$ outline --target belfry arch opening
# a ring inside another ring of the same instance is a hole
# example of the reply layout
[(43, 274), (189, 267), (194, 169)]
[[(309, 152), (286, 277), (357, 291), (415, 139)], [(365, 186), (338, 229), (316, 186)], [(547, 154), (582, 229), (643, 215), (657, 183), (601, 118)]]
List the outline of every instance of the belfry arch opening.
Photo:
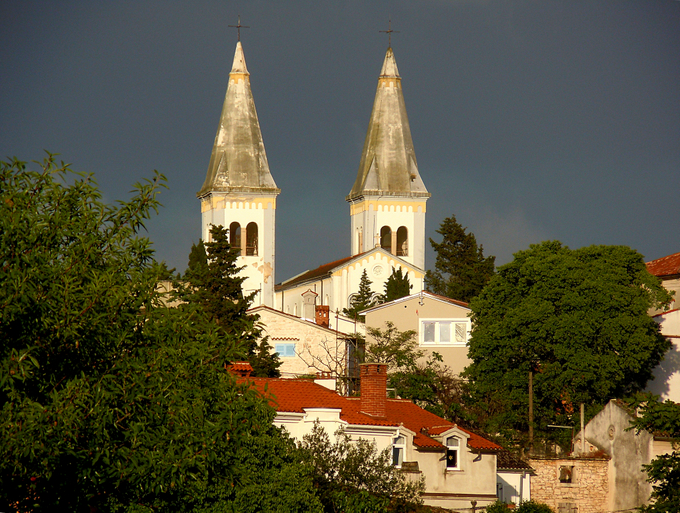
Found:
[(382, 226), (380, 233), (380, 247), (391, 253), (392, 253), (392, 229), (388, 226)]
[(252, 222), (247, 225), (246, 230), (246, 256), (258, 256), (258, 226), (256, 222)]
[(241, 239), (242, 241), (241, 232), (241, 225), (237, 222), (232, 222), (229, 227), (229, 239), (231, 248), (236, 250), (239, 256), (241, 255)]
[(408, 256), (408, 231), (405, 226), (401, 226), (397, 231), (396, 252), (396, 256)]

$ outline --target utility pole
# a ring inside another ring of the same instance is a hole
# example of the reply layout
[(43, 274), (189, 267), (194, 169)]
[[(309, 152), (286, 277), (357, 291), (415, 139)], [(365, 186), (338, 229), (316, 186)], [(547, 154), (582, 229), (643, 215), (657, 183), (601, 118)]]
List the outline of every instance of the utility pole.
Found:
[(529, 426), (529, 449), (531, 453), (533, 451), (534, 435), (534, 426), (533, 403), (533, 370), (529, 370), (529, 383), (528, 387), (529, 399), (529, 416), (528, 420)]

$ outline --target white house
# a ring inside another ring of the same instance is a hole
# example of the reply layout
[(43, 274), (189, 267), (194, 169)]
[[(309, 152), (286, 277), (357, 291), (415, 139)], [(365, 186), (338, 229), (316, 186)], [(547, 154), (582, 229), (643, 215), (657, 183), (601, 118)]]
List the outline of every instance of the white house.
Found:
[(424, 504), (448, 508), (471, 508), (473, 500), (479, 508), (496, 501), (496, 454), (501, 448), (496, 444), (422, 409), (408, 400), (388, 399), (386, 391), (387, 367), (381, 364), (361, 364), (361, 397), (355, 398), (344, 397), (325, 387), (310, 380), (247, 378), (260, 391), (270, 397), (277, 414), (274, 422), (285, 429), (298, 440), (311, 431), (315, 421), (319, 421), (331, 436), (340, 427), (353, 438), (364, 438), (375, 442), (379, 450), (391, 450), (395, 465), (417, 477), (423, 476), (425, 481)]

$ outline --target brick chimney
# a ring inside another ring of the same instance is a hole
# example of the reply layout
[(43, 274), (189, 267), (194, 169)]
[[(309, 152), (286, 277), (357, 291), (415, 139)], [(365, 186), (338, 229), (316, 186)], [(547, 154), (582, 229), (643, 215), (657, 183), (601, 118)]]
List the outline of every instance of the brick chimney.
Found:
[(386, 418), (387, 389), (387, 364), (364, 363), (360, 364), (361, 388), (361, 411), (374, 417), (382, 418)]
[(316, 324), (328, 328), (329, 326), (329, 305), (317, 305), (315, 311), (315, 320)]

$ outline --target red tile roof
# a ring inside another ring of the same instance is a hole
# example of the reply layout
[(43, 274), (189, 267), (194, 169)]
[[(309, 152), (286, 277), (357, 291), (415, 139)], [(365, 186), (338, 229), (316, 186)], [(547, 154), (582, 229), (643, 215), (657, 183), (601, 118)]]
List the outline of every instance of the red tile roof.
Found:
[(663, 257), (646, 263), (647, 268), (650, 273), (658, 277), (663, 277), (676, 275), (680, 275), (680, 252)]
[(438, 435), (454, 427), (469, 435), (468, 446), (478, 450), (501, 450), (500, 446), (482, 437), (419, 407), (409, 400), (394, 400), (390, 399), (387, 403), (387, 419), (398, 423), (402, 423), (406, 428), (418, 434), (414, 438), (414, 444), (421, 447), (443, 447), (443, 444), (427, 435)]
[(362, 425), (396, 426), (398, 425), (387, 420), (374, 418), (359, 411), (358, 405), (323, 386), (317, 384), (310, 380), (263, 378), (250, 378), (256, 389), (266, 396), (271, 398), (269, 403), (279, 412), (287, 412), (304, 413), (304, 408), (334, 408), (341, 409), (340, 418), (351, 424)]
[(304, 413), (304, 408), (336, 408), (341, 410), (340, 419), (355, 425), (397, 426), (402, 425), (415, 433), (414, 443), (417, 447), (439, 449), (445, 448), (442, 444), (428, 435), (436, 435), (455, 427), (469, 435), (468, 446), (474, 449), (494, 451), (502, 449), (498, 445), (484, 438), (421, 408), (409, 400), (387, 400), (387, 415), (385, 419), (376, 418), (360, 412), (360, 398), (347, 398), (309, 380), (265, 378), (249, 378), (255, 387), (266, 396), (271, 397), (270, 403), (279, 412), (287, 412)]

